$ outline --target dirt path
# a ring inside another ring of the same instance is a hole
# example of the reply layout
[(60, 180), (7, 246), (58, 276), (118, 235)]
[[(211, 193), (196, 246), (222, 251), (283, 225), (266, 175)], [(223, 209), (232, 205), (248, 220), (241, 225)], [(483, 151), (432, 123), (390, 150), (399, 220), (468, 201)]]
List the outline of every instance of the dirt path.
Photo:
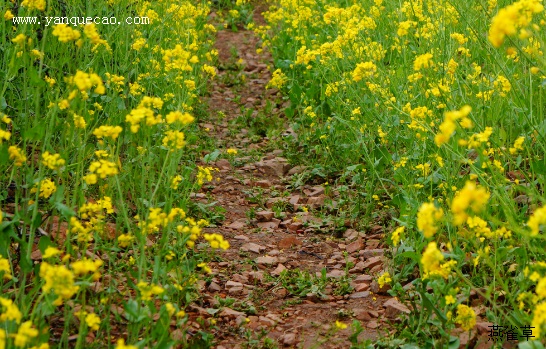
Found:
[(336, 327), (336, 320), (348, 325), (355, 319), (361, 321), (364, 329), (359, 338), (374, 339), (387, 329), (385, 317), (395, 318), (398, 312), (395, 306), (385, 310), (384, 303), (391, 298), (384, 293), (379, 294), (374, 280), (383, 269), (383, 232), (379, 225), (367, 233), (349, 229), (338, 240), (333, 233), (332, 221), (319, 212), (335, 204), (339, 193), (325, 185), (305, 185), (295, 190), (288, 190), (291, 177), (303, 171), (301, 167), (291, 165), (283, 158), (282, 142), (275, 142), (264, 136), (265, 128), (273, 125), (288, 128), (282, 113), (283, 99), (276, 92), (265, 89), (271, 75), (268, 66), (272, 59), (267, 53), (257, 56), (256, 51), (258, 40), (251, 31), (242, 29), (237, 32), (226, 30), (218, 32), (217, 43), (220, 59), (220, 72), (207, 103), (211, 119), (199, 125), (216, 139), (218, 149), (236, 148), (238, 153), (229, 160), (223, 159), (212, 163), (219, 171), (221, 181), (205, 187), (194, 198), (205, 203), (215, 201), (225, 209), (225, 219), (219, 227), (206, 229), (210, 233), (221, 233), (230, 243), (231, 247), (221, 255), (222, 261), (210, 263), (212, 277), (203, 288), (203, 303), (190, 312), (192, 317), (203, 317), (216, 326), (216, 348), (268, 348), (277, 347), (330, 348), (348, 348), (351, 328)]

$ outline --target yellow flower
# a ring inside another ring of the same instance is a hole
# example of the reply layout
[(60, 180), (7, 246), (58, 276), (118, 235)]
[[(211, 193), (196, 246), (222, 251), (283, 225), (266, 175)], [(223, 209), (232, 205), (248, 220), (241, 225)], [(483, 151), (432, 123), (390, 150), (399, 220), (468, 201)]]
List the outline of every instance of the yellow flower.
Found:
[(10, 146), (8, 149), (9, 159), (14, 161), (15, 166), (21, 167), (25, 161), (26, 163), (27, 158), (21, 149), (20, 149), (16, 146)]
[(46, 1), (44, 0), (23, 0), (23, 1), (21, 4), (22, 7), (25, 7), (29, 9), (29, 10), (36, 9), (41, 10), (39, 11), (44, 11), (46, 6)]
[(63, 166), (64, 166), (65, 162), (65, 160), (60, 157), (60, 154), (52, 154), (47, 151), (42, 154), (42, 164), (53, 170), (57, 170)]
[(115, 163), (107, 160), (99, 159), (101, 160), (92, 162), (89, 168), (89, 174), (84, 177), (84, 181), (85, 180), (87, 184), (95, 184), (97, 181), (97, 176), (103, 179), (109, 176), (113, 176), (118, 174), (118, 169)]
[(170, 188), (174, 190), (178, 189), (179, 185), (182, 180), (182, 177), (178, 175), (172, 178)]
[(435, 142), (438, 147), (448, 142), (451, 136), (456, 130), (456, 121), (460, 119), (461, 126), (465, 128), (470, 128), (472, 125), (472, 121), (468, 117), (471, 111), (471, 106), (465, 105), (459, 110), (446, 112), (444, 116), (444, 121), (440, 124), (439, 128), (440, 132), (435, 136)]
[(197, 183), (199, 185), (203, 185), (205, 181), (209, 182), (213, 180), (212, 171), (215, 170), (211, 167), (204, 167), (198, 166)]
[(32, 323), (31, 321), (27, 321), (23, 323), (22, 323), (14, 337), (14, 342), (15, 346), (20, 347), (24, 347), (33, 339), (31, 338), (37, 337), (39, 333), (38, 330), (32, 327)]
[(42, 254), (42, 259), (47, 259), (55, 256), (60, 254), (61, 252), (60, 250), (54, 247), (48, 246), (44, 252), (43, 256)]
[(134, 238), (134, 236), (130, 234), (120, 234), (122, 235), (118, 236), (118, 245), (123, 248), (127, 247)]
[(533, 332), (533, 334), (537, 337), (535, 338), (540, 338), (542, 335), (542, 328), (543, 330), (545, 323), (546, 325), (546, 302), (542, 302), (534, 307), (533, 314), (533, 318), (530, 324), (534, 327)]
[(86, 315), (85, 320), (85, 321), (87, 325), (91, 330), (96, 331), (100, 328), (99, 327), (101, 321), (99, 317), (94, 313), (90, 313)]
[(39, 182), (36, 186), (31, 189), (31, 193), (34, 193), (38, 191), (37, 187), (41, 188), (40, 189), (39, 197), (48, 198), (54, 193), (56, 192), (56, 187), (54, 183), (48, 178), (46, 178)]
[(378, 279), (377, 281), (379, 285), (380, 289), (381, 288), (385, 285), (390, 283), (391, 281), (392, 283), (392, 278), (391, 278), (389, 273), (388, 272), (384, 272)]
[(454, 216), (454, 222), (456, 225), (460, 225), (467, 221), (468, 215), (467, 210), (470, 209), (474, 213), (478, 213), (482, 211), (490, 196), (489, 192), (485, 189), (481, 187), (477, 187), (475, 183), (470, 181), (467, 181), (463, 189), (456, 195), (451, 204), (451, 210)]
[(202, 70), (208, 74), (212, 77), (215, 77), (216, 75), (216, 69), (212, 66), (210, 66), (206, 64), (204, 66), (203, 64)]
[(518, 29), (524, 28), (528, 26), (532, 20), (534, 14), (542, 12), (544, 8), (540, 0), (521, 0), (501, 9), (493, 19), (489, 31), (488, 40), (496, 47), (500, 47), (504, 41), (506, 36), (511, 36), (517, 33)]
[(231, 148), (230, 148), (226, 150), (226, 153), (230, 155), (234, 155), (238, 153), (237, 149)]
[(81, 35), (79, 31), (76, 30), (71, 28), (66, 24), (57, 24), (56, 26), (55, 24), (52, 34), (57, 37), (60, 42), (65, 42), (74, 41), (80, 38)]
[(166, 120), (168, 124), (171, 124), (175, 122), (179, 122), (185, 125), (189, 124), (194, 121), (194, 117), (188, 113), (183, 113), (179, 111), (174, 111), (166, 115)]
[(514, 155), (515, 154), (516, 154), (518, 150), (523, 150), (523, 146), (522, 146), (525, 139), (525, 137), (518, 137), (514, 143), (514, 146), (510, 148), (509, 149), (510, 154)]
[(92, 50), (94, 51), (100, 45), (104, 45), (109, 52), (111, 49), (107, 41), (101, 38), (96, 27), (95, 23), (88, 23), (84, 25), (84, 33), (90, 40), (92, 44), (96, 45)]
[(476, 315), (473, 309), (463, 304), (459, 304), (457, 307), (457, 315), (454, 321), (461, 326), (462, 329), (466, 331), (473, 329), (476, 323)]
[(185, 140), (185, 136), (183, 132), (179, 131), (178, 131), (168, 130), (170, 131), (166, 131), (165, 136), (162, 141), (163, 146), (170, 148), (172, 152), (176, 149), (182, 149), (185, 145), (186, 144)]
[(171, 303), (167, 303), (166, 302), (165, 307), (170, 317), (171, 316), (175, 313), (176, 310), (173, 304)]
[(376, 65), (372, 62), (365, 62), (363, 63), (359, 63), (353, 71), (352, 73), (352, 77), (353, 81), (358, 82), (364, 78), (368, 77), (369, 78), (374, 77), (377, 70), (377, 69)]
[(74, 274), (63, 265), (57, 266), (51, 265), (46, 262), (42, 262), (40, 269), (40, 276), (45, 282), (42, 288), (43, 292), (46, 293), (53, 291), (58, 297), (54, 304), (57, 305), (61, 305), (63, 301), (71, 298), (80, 288), (74, 284)]
[(87, 73), (78, 70), (75, 75), (67, 79), (70, 85), (75, 85), (79, 91), (83, 94), (88, 92), (95, 86), (94, 92), (98, 94), (105, 94), (105, 88), (101, 77), (94, 73)]
[(11, 133), (7, 131), (1, 130), (0, 128), (0, 144), (2, 144), (2, 141), (5, 140), (9, 140), (11, 136)]
[(138, 51), (144, 47), (148, 47), (147, 42), (145, 38), (137, 38), (133, 43), (131, 46), (132, 49)]
[(99, 259), (93, 261), (85, 258), (83, 259), (75, 262), (71, 264), (72, 269), (74, 273), (76, 276), (85, 275), (89, 273), (94, 273), (103, 265), (103, 261)]
[(228, 249), (230, 245), (228, 241), (224, 240), (223, 236), (219, 234), (213, 233), (215, 234), (204, 234), (203, 236), (210, 244), (212, 248), (220, 248), (224, 250)]
[(278, 69), (273, 72), (271, 80), (270, 80), (266, 86), (266, 88), (275, 88), (279, 89), (283, 87), (286, 83), (287, 82), (287, 78), (285, 74), (283, 73), (281, 69)]
[(74, 126), (77, 128), (81, 129), (85, 129), (86, 125), (86, 123), (85, 119), (81, 116), (74, 114), (73, 116)]
[(213, 271), (211, 269), (206, 263), (202, 262), (197, 265), (197, 267), (204, 271), (205, 273), (209, 274)]
[(431, 53), (427, 53), (418, 56), (415, 58), (413, 67), (415, 71), (419, 71), (423, 68), (428, 68), (432, 66), (434, 64), (432, 60), (433, 56)]
[(22, 314), (12, 300), (6, 298), (0, 297), (0, 321), (5, 322), (3, 321), (8, 321), (12, 320), (19, 324), (22, 319)]
[(4, 12), (4, 19), (7, 21), (12, 20), (14, 17), (13, 13), (9, 10), (6, 10), (5, 14)]
[(349, 326), (337, 320), (336, 321), (335, 325), (337, 329), (342, 330), (347, 328)]
[(535, 292), (540, 299), (542, 299), (546, 298), (546, 277), (542, 277), (544, 278), (541, 278), (536, 287)]
[(118, 126), (111, 126), (103, 125), (93, 131), (93, 133), (98, 139), (102, 139), (104, 137), (109, 137), (115, 140), (123, 130), (122, 127)]
[(124, 339), (118, 339), (115, 349), (139, 349), (136, 346), (132, 345), (126, 345)]
[(152, 296), (162, 294), (164, 291), (164, 289), (158, 285), (154, 284), (149, 284), (145, 282), (142, 281), (137, 284), (137, 286), (140, 292), (141, 298), (144, 301), (148, 301), (152, 299)]
[(7, 336), (5, 330), (1, 329), (0, 330), (0, 349), (5, 349), (6, 347), (6, 340)]
[(456, 261), (452, 260), (441, 264), (444, 259), (444, 257), (437, 247), (435, 242), (430, 242), (425, 250), (422, 255), (421, 259), (421, 263), (423, 267), (423, 280), (432, 276), (439, 276), (445, 279), (450, 275), (452, 268), (456, 265)]
[(445, 298), (446, 305), (454, 304), (456, 301), (455, 297), (451, 295), (446, 295)]
[(538, 209), (536, 209), (529, 219), (527, 223), (527, 225), (531, 230), (531, 236), (537, 236), (540, 231), (541, 226), (545, 224), (546, 224), (546, 206), (545, 206)]
[(422, 256), (421, 261), (425, 274), (435, 271), (440, 269), (440, 262), (444, 260), (444, 257), (440, 251), (438, 250), (435, 242), (430, 242), (427, 247)]
[[(7, 280), (11, 280), (12, 278), (11, 270), (9, 260), (5, 258), (2, 257), (2, 255), (0, 255), (0, 273), (4, 272), (3, 279)], [(1, 212), (0, 214), (0, 222), (1, 220)]]
[(436, 208), (433, 203), (423, 203), (419, 209), (417, 217), (417, 225), (418, 229), (422, 232), (426, 238), (430, 238), (437, 232), (438, 228), (435, 224), (438, 221), (443, 217), (443, 210)]

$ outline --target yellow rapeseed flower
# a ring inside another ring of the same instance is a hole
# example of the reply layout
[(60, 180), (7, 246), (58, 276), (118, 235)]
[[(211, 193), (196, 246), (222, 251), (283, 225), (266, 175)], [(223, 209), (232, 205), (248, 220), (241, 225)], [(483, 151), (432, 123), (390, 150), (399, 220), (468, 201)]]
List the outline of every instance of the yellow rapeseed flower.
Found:
[(526, 225), (530, 228), (531, 232), (531, 236), (537, 236), (540, 231), (541, 226), (546, 224), (546, 206), (543, 206), (543, 207), (536, 209), (529, 219)]
[(47, 262), (42, 262), (39, 275), (45, 282), (42, 288), (44, 293), (54, 292), (58, 297), (54, 304), (57, 305), (61, 305), (63, 301), (71, 298), (80, 288), (74, 284), (74, 273), (62, 265), (57, 266), (48, 264)]
[(489, 32), (488, 39), (495, 47), (499, 47), (503, 44), (505, 37), (515, 35), (519, 29), (527, 27), (531, 22), (534, 14), (542, 12), (544, 8), (540, 0), (520, 0), (499, 10), (496, 16), (492, 20)]
[(140, 292), (141, 298), (143, 301), (147, 301), (151, 300), (154, 295), (158, 295), (163, 293), (164, 289), (160, 286), (155, 284), (149, 284), (145, 282), (142, 281), (137, 284), (137, 286)]
[(544, 326), (546, 323), (546, 302), (542, 302), (540, 303), (534, 307), (533, 314), (533, 320), (532, 318), (531, 324), (533, 327), (533, 334), (537, 337), (535, 338), (540, 338), (542, 335), (543, 330)]
[(16, 347), (25, 347), (32, 339), (33, 338), (37, 337), (39, 333), (38, 330), (32, 327), (32, 323), (31, 321), (27, 321), (23, 323), (22, 323), (14, 337), (14, 343)]
[(4, 298), (0, 296), (0, 321), (5, 322), (3, 321), (8, 321), (12, 320), (19, 324), (23, 318), (22, 314), (18, 308), (11, 299)]
[(57, 248), (50, 246), (48, 246), (44, 252), (43, 256), (42, 254), (42, 259), (47, 259), (61, 254), (61, 251)]
[(96, 273), (100, 267), (101, 266), (103, 265), (103, 261), (99, 259), (97, 259), (93, 261), (89, 259), (85, 258), (84, 259), (76, 261), (71, 264), (72, 269), (75, 275), (78, 276), (85, 275), (91, 273)]
[(378, 279), (377, 281), (380, 288), (387, 284), (391, 284), (389, 283), (392, 282), (392, 279), (389, 273), (390, 272), (384, 272)]
[(11, 11), (10, 10), (6, 10), (6, 11), (3, 16), (6, 21), (10, 21), (11, 20), (15, 17)]
[(335, 325), (337, 329), (342, 330), (347, 328), (348, 326), (348, 325), (344, 323), (339, 321), (340, 320), (336, 320)]
[(126, 345), (124, 339), (118, 339), (115, 349), (139, 349), (136, 346), (132, 345)]
[(456, 195), (451, 204), (451, 210), (454, 216), (454, 222), (456, 225), (460, 225), (466, 222), (469, 215), (466, 210), (470, 209), (474, 213), (478, 213), (482, 211), (490, 196), (489, 192), (485, 188), (476, 186), (475, 182), (467, 181), (463, 189)]
[(71, 28), (66, 24), (58, 24), (54, 26), (54, 28), (52, 34), (57, 37), (60, 42), (65, 42), (74, 41), (80, 38), (81, 34), (80, 32), (76, 30)]
[[(5, 258), (2, 257), (2, 255), (0, 255), (0, 273), (4, 273), (3, 278), (3, 279), (7, 280), (11, 280), (12, 278), (11, 270), (9, 260)], [(0, 218), (1, 218), (1, 214), (0, 213)]]
[(104, 137), (109, 137), (115, 140), (123, 130), (122, 127), (118, 126), (113, 126), (103, 125), (93, 131), (93, 134), (99, 139), (106, 138)]
[(454, 321), (461, 326), (462, 329), (466, 331), (473, 329), (476, 323), (476, 315), (473, 309), (463, 304), (459, 304), (457, 307), (457, 315)]
[(40, 193), (39, 191), (39, 197), (45, 198), (49, 198), (52, 194), (56, 192), (56, 186), (54, 182), (53, 182), (48, 178), (41, 180), (36, 186), (32, 188), (30, 192), (33, 193), (37, 192), (39, 186)]
[(65, 160), (60, 157), (60, 154), (52, 154), (47, 151), (42, 154), (42, 164), (53, 170), (57, 170), (63, 166), (64, 166), (65, 162)]
[(398, 246), (398, 245), (400, 242), (401, 236), (404, 232), (405, 231), (405, 227), (401, 226), (394, 230), (391, 236), (391, 241), (392, 239), (393, 246)]
[(417, 217), (417, 227), (423, 234), (426, 238), (430, 238), (437, 232), (438, 228), (436, 224), (443, 216), (443, 211), (441, 208), (437, 208), (433, 203), (423, 203), (419, 209)]
[(99, 317), (94, 313), (90, 313), (86, 315), (85, 320), (85, 321), (87, 325), (91, 330), (96, 331), (100, 328), (99, 327), (101, 321)]

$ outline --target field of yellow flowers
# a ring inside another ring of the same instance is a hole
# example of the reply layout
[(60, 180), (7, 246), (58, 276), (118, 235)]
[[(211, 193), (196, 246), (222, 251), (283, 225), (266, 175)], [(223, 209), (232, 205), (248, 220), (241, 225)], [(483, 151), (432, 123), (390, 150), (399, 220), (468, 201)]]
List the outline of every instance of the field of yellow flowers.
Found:
[[(265, 15), (266, 25), (250, 25), (263, 42), (261, 50), (269, 50), (274, 58), (273, 76), (267, 87), (280, 90), (290, 103), (284, 111), (298, 137), (287, 140), (291, 161), (312, 168), (311, 175), (331, 181), (344, 196), (336, 210), (339, 217), (366, 226), (376, 221), (390, 228), (391, 266), (378, 279), (379, 288), (413, 307), (411, 313), (397, 324), (395, 337), (377, 341), (375, 347), (458, 348), (461, 333), (475, 330), (477, 317), (499, 327), (505, 341), (516, 341), (520, 348), (543, 348), (546, 329), (546, 64), (544, 56), (546, 13), (541, 0), (480, 0), (476, 1), (420, 0), (275, 0)], [(215, 250), (230, 248), (223, 236), (201, 232), (210, 223), (193, 213), (190, 195), (214, 178), (214, 168), (196, 166), (204, 140), (194, 122), (202, 112), (199, 100), (216, 74), (215, 27), (209, 23), (212, 3), (202, 0), (97, 0), (90, 4), (76, 1), (14, 0), (0, 3), (0, 283), (0, 348), (209, 348), (213, 337), (203, 329), (188, 329), (186, 307), (198, 298), (197, 281), (204, 278)], [(250, 11), (243, 0), (219, 2), (235, 5), (228, 13), (226, 26), (236, 30), (238, 21), (248, 21)], [(36, 16), (42, 23), (14, 22), (13, 18)], [(372, 344), (354, 341), (354, 348), (370, 348)], [(54, 19), (79, 17), (73, 24)], [(134, 24), (146, 17), (150, 23)]]
[(477, 315), (501, 328), (505, 341), (509, 330), (520, 343), (543, 338), (546, 330), (546, 197), (544, 193), (546, 182), (546, 117), (545, 111), (546, 62), (544, 56), (546, 14), (541, 0), (481, 0), (477, 1), (421, 0), (390, 1), (376, 0), (279, 0), (264, 14), (268, 24), (254, 28), (275, 58), (275, 69), (269, 86), (283, 91), (291, 103), (286, 111), (298, 136), (294, 158), (324, 177), (334, 177), (344, 186), (347, 197), (341, 208), (346, 216), (364, 223), (377, 219), (379, 211), (391, 231), (390, 240), (393, 249), (392, 268), (378, 279), (380, 285), (413, 306), (413, 312), (399, 328), (398, 337), (404, 343), (434, 348), (458, 347), (459, 339), (452, 333), (474, 329)]
[[(167, 348), (176, 345), (196, 347), (210, 340), (207, 333), (194, 332), (189, 337), (181, 325), (176, 336), (171, 335), (171, 329), (188, 321), (184, 309), (196, 296), (196, 281), (207, 272), (212, 250), (228, 248), (229, 244), (219, 234), (201, 234), (206, 221), (193, 218), (188, 208), (189, 194), (214, 177), (210, 168), (195, 167), (198, 138), (195, 133), (196, 102), (216, 73), (214, 65), (217, 53), (212, 47), (216, 28), (208, 23), (209, 5), (206, 1), (166, 0), (149, 2), (127, 0), (67, 1), (24, 0), (1, 2), (0, 8), (0, 159), (0, 348), (131, 348), (142, 347)], [(41, 23), (16, 23), (12, 18), (36, 16)], [(144, 17), (150, 22), (138, 25)]]

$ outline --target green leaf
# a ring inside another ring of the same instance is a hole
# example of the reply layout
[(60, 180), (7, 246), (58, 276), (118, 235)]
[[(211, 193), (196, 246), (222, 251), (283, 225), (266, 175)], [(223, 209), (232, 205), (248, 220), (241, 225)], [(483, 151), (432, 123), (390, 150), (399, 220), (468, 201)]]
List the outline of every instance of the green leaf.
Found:
[(207, 313), (210, 313), (208, 314), (213, 315), (219, 312), (220, 310), (221, 309), (208, 308), (206, 309)]
[(21, 269), (24, 273), (28, 273), (32, 271), (33, 264), (27, 252), (30, 247), (29, 247), (27, 242), (23, 240), (19, 243), (21, 243), (21, 248), (20, 259), (19, 261)]
[(38, 141), (42, 139), (44, 134), (44, 126), (39, 124), (35, 125), (33, 126), (35, 127), (31, 127), (25, 130), (23, 137), (25, 140), (32, 141)]
[(128, 321), (136, 323), (140, 322), (148, 318), (148, 312), (146, 307), (141, 307), (137, 301), (132, 299), (130, 299), (125, 305), (124, 307), (125, 311), (125, 315)]
[(68, 220), (72, 217), (76, 215), (76, 212), (71, 208), (60, 202), (56, 202), (54, 206), (61, 214), (64, 218)]
[(450, 339), (448, 346), (448, 349), (458, 349), (460, 345), (460, 339), (457, 337), (451, 336)]
[(400, 347), (402, 349), (417, 349), (421, 348), (417, 345), (413, 343), (408, 343), (410, 344), (405, 344)]
[(36, 216), (34, 218), (32, 222), (32, 227), (35, 229), (41, 226), (42, 222), (42, 214), (40, 212), (36, 212)]
[(396, 255), (398, 256), (396, 257), (405, 257), (410, 258), (416, 262), (417, 263), (421, 262), (420, 261), (421, 255), (415, 252), (409, 251), (404, 252)]
[(43, 301), (39, 303), (38, 304), (37, 309), (37, 313), (41, 315), (41, 317), (45, 317), (50, 315), (56, 312), (56, 306), (54, 306), (52, 301)]
[(0, 147), (0, 165), (5, 165), (9, 162), (9, 158), (8, 147), (4, 146)]
[(38, 246), (40, 251), (43, 253), (44, 253), (47, 248), (51, 246), (55, 246), (49, 237), (45, 236), (42, 236), (39, 240)]
[(14, 227), (14, 221), (7, 221), (0, 223), (0, 255), (4, 256), (8, 256), (8, 249), (12, 239), (17, 240), (21, 240), (17, 236)]
[(443, 313), (444, 312), (439, 311), (430, 300), (427, 293), (426, 294), (423, 290), (419, 289), (418, 291), (420, 294), (423, 301), (423, 306), (427, 309), (433, 311), (444, 324), (447, 320), (447, 319)]
[(117, 104), (118, 111), (119, 110), (125, 110), (128, 108), (126, 108), (124, 99), (120, 98), (122, 97), (118, 97), (116, 98)]
[(518, 344), (518, 348), (521, 349), (543, 349), (545, 348), (541, 342), (539, 341), (524, 341), (526, 342), (521, 342)]
[(210, 153), (204, 156), (203, 160), (205, 163), (209, 163), (214, 161), (218, 158), (221, 153), (219, 149), (217, 149)]

